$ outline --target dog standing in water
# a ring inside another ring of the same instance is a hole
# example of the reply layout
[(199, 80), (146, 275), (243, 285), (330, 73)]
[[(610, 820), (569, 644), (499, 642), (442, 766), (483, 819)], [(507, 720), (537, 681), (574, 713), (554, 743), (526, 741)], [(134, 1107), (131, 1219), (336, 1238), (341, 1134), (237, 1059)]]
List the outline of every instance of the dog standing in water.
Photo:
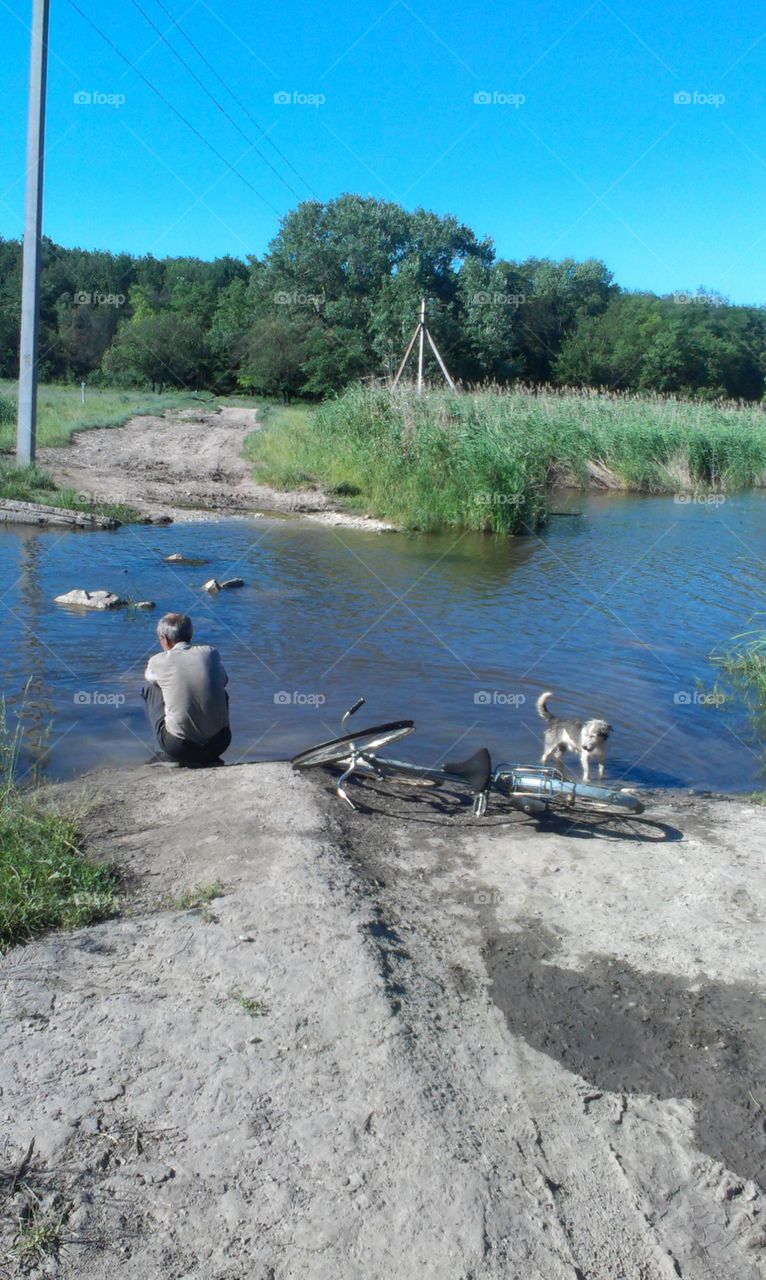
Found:
[(568, 752), (577, 753), (580, 758), (584, 781), (588, 782), (591, 757), (597, 761), (599, 781), (603, 778), (605, 764), (606, 744), (613, 727), (603, 719), (580, 720), (568, 717), (562, 718), (554, 716), (547, 708), (547, 702), (553, 695), (552, 691), (546, 691), (538, 699), (536, 705), (539, 714), (546, 722), (543, 754), (540, 761), (544, 764), (553, 755), (557, 769), (567, 775), (563, 760), (564, 755)]

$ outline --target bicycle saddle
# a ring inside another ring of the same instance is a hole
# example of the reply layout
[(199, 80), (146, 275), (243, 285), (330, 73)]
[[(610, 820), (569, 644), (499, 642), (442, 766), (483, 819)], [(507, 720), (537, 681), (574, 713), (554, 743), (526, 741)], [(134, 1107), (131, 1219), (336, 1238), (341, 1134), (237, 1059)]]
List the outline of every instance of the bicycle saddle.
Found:
[(485, 792), (489, 784), (492, 771), (491, 758), (488, 750), (484, 747), (479, 749), (466, 760), (459, 762), (446, 762), (443, 767), (445, 772), (463, 779), (475, 793)]

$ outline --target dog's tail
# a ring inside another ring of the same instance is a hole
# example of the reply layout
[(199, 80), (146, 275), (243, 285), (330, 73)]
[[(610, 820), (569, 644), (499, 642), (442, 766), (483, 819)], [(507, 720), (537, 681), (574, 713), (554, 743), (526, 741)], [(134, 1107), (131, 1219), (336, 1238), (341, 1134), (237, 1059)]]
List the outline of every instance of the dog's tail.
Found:
[(543, 719), (548, 720), (552, 718), (552, 713), (549, 712), (547, 708), (547, 702), (553, 695), (553, 691), (546, 691), (538, 698), (536, 704), (538, 713)]

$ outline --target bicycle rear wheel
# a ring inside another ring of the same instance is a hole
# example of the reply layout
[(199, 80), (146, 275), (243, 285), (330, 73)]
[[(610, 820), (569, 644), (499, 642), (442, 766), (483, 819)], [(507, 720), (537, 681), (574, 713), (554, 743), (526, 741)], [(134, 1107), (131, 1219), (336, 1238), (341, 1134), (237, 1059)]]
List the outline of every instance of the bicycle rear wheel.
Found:
[(548, 808), (570, 812), (574, 809), (580, 812), (621, 816), (644, 813), (644, 804), (630, 792), (589, 783), (573, 781), (564, 778), (552, 769), (530, 767), (525, 769), (520, 767), (498, 772), (496, 783), (500, 789), (511, 798), (515, 796), (528, 796), (543, 800)]
[(319, 744), (294, 756), (291, 761), (292, 767), (297, 770), (334, 764), (350, 763), (352, 756), (376, 751), (409, 735), (414, 729), (414, 721), (405, 720), (375, 726)]

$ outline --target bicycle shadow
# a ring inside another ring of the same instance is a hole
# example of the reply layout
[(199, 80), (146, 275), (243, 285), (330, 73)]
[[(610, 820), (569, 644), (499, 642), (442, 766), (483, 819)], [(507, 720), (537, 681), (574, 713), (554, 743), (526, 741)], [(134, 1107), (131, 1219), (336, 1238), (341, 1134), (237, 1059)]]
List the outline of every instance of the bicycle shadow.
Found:
[(512, 826), (531, 835), (537, 832), (578, 840), (608, 839), (629, 843), (672, 843), (684, 839), (683, 831), (668, 823), (642, 815), (579, 814), (550, 811), (535, 815), (525, 814), (502, 797), (492, 796), (488, 813), (480, 819), (474, 818), (471, 798), (446, 786), (438, 788), (423, 786), (412, 787), (404, 784), (357, 778), (349, 792), (358, 813), (417, 824), (457, 827), (478, 831)]

